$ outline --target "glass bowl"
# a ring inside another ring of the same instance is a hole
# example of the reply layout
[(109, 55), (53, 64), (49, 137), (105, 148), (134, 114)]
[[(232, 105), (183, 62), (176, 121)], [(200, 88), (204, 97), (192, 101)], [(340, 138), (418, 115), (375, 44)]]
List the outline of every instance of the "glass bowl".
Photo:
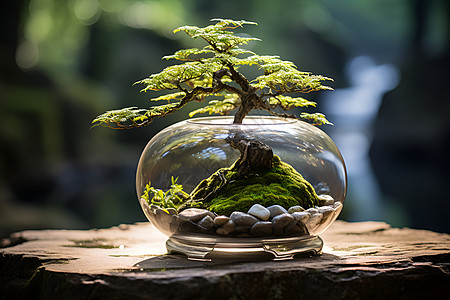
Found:
[[(318, 128), (302, 121), (273, 117), (257, 117), (247, 116), (242, 124), (233, 124), (233, 117), (210, 117), (191, 119), (177, 123), (164, 129), (152, 138), (143, 151), (138, 164), (136, 179), (137, 195), (146, 217), (157, 229), (169, 237), (166, 246), (169, 252), (180, 252), (193, 259), (211, 259), (217, 257), (265, 257), (277, 259), (291, 258), (298, 253), (316, 254), (321, 252), (323, 242), (318, 235), (328, 228), (341, 212), (346, 194), (347, 180), (345, 164), (337, 147), (328, 135)], [(247, 141), (256, 141), (270, 147), (273, 153), (273, 166), (277, 165), (297, 175), (286, 174), (267, 177), (264, 172), (256, 174), (251, 172), (243, 177), (250, 182), (232, 190), (228, 188), (238, 180), (227, 180), (225, 175), (241, 156), (241, 152), (231, 145), (230, 138), (237, 135)], [(224, 179), (220, 182), (222, 187), (207, 195), (213, 202), (203, 202), (193, 196), (203, 186), (208, 184), (210, 176)], [(233, 197), (222, 195), (224, 190), (234, 191)], [(303, 185), (308, 192), (308, 197), (304, 195)]]

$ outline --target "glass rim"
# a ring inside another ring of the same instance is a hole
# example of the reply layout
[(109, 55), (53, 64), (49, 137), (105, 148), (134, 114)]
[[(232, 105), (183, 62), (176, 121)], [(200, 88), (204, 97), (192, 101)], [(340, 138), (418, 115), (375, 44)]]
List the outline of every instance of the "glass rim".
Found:
[(202, 117), (187, 119), (186, 122), (194, 124), (202, 125), (221, 126), (250, 126), (273, 125), (285, 125), (294, 123), (300, 120), (292, 118), (287, 118), (272, 116), (246, 116), (243, 121), (243, 123), (237, 124), (233, 123), (234, 117), (232, 116), (210, 116), (206, 117)]

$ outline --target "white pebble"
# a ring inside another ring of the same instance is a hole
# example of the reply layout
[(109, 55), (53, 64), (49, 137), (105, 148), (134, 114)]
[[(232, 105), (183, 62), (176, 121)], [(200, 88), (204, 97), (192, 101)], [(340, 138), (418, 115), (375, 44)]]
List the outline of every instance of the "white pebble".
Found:
[(311, 214), (311, 215), (319, 213), (317, 212), (319, 211), (315, 208), (310, 208), (305, 211)]
[(266, 208), (270, 211), (270, 218), (272, 218), (278, 215), (280, 215), (288, 212), (287, 211), (287, 210), (281, 206), (279, 205), (273, 205), (269, 207)]
[(292, 215), (294, 218), (296, 222), (302, 222), (304, 225), (308, 221), (311, 215), (307, 212), (306, 211), (302, 211), (300, 212), (296, 212), (292, 213)]
[(270, 217), (270, 211), (266, 208), (263, 206), (259, 204), (255, 204), (249, 209), (248, 214), (252, 215), (264, 221), (268, 220)]
[(323, 207), (318, 207), (317, 209), (319, 213), (323, 215), (323, 218), (327, 218), (328, 216), (334, 212), (334, 210), (332, 206), (321, 206)]
[(332, 196), (325, 194), (321, 194), (323, 195), (318, 195), (318, 197), (320, 201), (321, 205), (331, 205), (335, 202)]
[(251, 226), (254, 224), (259, 220), (253, 216), (242, 212), (236, 211), (230, 215), (231, 220), (237, 225), (240, 226)]
[(184, 220), (192, 221), (193, 222), (197, 222), (204, 218), (207, 215), (214, 219), (215, 217), (214, 213), (205, 209), (191, 208), (189, 208), (184, 210), (179, 213), (179, 217)]
[(297, 212), (301, 212), (305, 210), (303, 207), (296, 205), (298, 206), (293, 206), (288, 209), (288, 213), (293, 214), (291, 213)]
[(273, 218), (272, 223), (274, 227), (283, 227), (290, 223), (291, 223), (295, 220), (293, 216), (291, 214), (285, 213), (284, 213)]

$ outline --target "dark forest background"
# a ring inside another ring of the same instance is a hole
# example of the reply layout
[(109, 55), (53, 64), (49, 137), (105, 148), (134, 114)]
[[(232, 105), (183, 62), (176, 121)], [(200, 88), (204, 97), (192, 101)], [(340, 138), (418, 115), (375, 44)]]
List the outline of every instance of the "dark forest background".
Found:
[(299, 69), (334, 78), (334, 92), (319, 93), (313, 97), (335, 125), (322, 127), (338, 144), (347, 163), (349, 179), (348, 195), (341, 218), (348, 221), (381, 220), (400, 227), (404, 226), (450, 232), (450, 183), (450, 99), (449, 68), (450, 2), (445, 0), (343, 0), (227, 1), (205, 0), (21, 0), (4, 2), (0, 15), (0, 238), (19, 230), (41, 228), (90, 228), (145, 221), (135, 193), (135, 172), (140, 153), (153, 135), (166, 126), (188, 117), (185, 109), (148, 127), (131, 131), (115, 131), (103, 128), (90, 129), (92, 118), (107, 110), (129, 106), (147, 106), (150, 95), (138, 93), (140, 88), (131, 84), (167, 66), (160, 58), (182, 48), (193, 46), (193, 42), (182, 35), (171, 33), (174, 28), (186, 24), (204, 26), (217, 17), (256, 21), (260, 26), (246, 26), (246, 32), (263, 40), (248, 47), (259, 54), (280, 55), (282, 59), (294, 61)]

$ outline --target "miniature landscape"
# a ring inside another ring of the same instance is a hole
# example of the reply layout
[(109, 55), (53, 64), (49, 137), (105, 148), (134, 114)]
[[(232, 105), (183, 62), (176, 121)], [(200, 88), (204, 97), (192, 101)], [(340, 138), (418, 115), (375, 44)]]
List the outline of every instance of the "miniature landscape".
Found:
[[(189, 193), (184, 191), (182, 182), (172, 176), (170, 188), (166, 190), (161, 189), (148, 180), (144, 190), (138, 192), (138, 197), (148, 219), (165, 234), (189, 232), (216, 234), (226, 236), (298, 236), (315, 234), (324, 230), (334, 221), (342, 208), (342, 203), (327, 194), (318, 195), (311, 184), (302, 176), (301, 172), (285, 162), (270, 147), (257, 137), (252, 139), (238, 129), (230, 129), (224, 138), (231, 147), (240, 152), (240, 157), (230, 166), (223, 166), (204, 179)], [(192, 101), (201, 102), (210, 100), (205, 107), (190, 112), (189, 117), (202, 113), (226, 115), (235, 110), (233, 125), (241, 124), (246, 116), (253, 110), (265, 111), (278, 118), (287, 118), (305, 121), (314, 125), (331, 124), (322, 113), (303, 113), (299, 115), (288, 113), (292, 108), (313, 107), (317, 104), (297, 95), (331, 88), (321, 83), (333, 79), (298, 70), (294, 63), (282, 60), (277, 56), (260, 55), (239, 47), (260, 39), (235, 34), (232, 30), (248, 25), (258, 25), (253, 22), (224, 19), (213, 19), (217, 23), (202, 28), (195, 26), (185, 26), (178, 28), (173, 32), (183, 32), (192, 38), (204, 40), (207, 45), (202, 49), (195, 48), (181, 50), (163, 58), (179, 60), (181, 64), (169, 66), (162, 71), (138, 82), (145, 85), (143, 91), (169, 91), (170, 93), (150, 100), (166, 102), (146, 109), (131, 107), (107, 112), (97, 117), (93, 122), (94, 126), (127, 129), (149, 125), (156, 117), (164, 117), (180, 109)], [(258, 68), (262, 74), (251, 81), (239, 70), (249, 66)]]
[[(177, 233), (191, 233), (214, 234), (225, 236), (254, 237), (281, 236), (297, 236), (317, 234), (323, 231), (336, 219), (342, 208), (342, 203), (333, 199), (330, 195), (324, 194), (318, 196), (312, 186), (297, 172), (289, 165), (282, 162), (278, 156), (274, 155), (271, 167), (257, 175), (239, 177), (239, 167), (242, 163), (242, 156), (232, 167), (221, 169), (203, 181), (189, 194), (183, 193), (181, 186), (175, 183), (171, 186), (174, 192), (164, 193), (148, 187), (141, 198), (141, 204), (147, 216), (152, 223), (163, 232), (169, 235)], [(162, 195), (169, 199), (164, 199), (153, 196), (149, 197), (151, 193)]]

